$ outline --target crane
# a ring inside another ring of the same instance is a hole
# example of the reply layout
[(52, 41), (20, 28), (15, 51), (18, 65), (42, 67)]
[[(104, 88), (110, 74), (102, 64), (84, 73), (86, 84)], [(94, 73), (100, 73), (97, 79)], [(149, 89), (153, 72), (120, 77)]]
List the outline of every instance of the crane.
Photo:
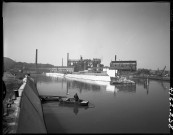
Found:
[(163, 76), (162, 75), (165, 70), (166, 66), (165, 66), (159, 75), (159, 76)]

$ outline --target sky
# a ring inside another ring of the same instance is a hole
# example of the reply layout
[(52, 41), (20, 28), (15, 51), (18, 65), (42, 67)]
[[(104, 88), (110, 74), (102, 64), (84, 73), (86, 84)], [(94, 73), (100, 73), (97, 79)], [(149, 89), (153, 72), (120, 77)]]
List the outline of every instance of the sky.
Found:
[(61, 66), (63, 57), (63, 65), (67, 66), (67, 53), (69, 53), (69, 59), (79, 59), (81, 55), (85, 59), (101, 58), (101, 63), (105, 66), (110, 66), (110, 62), (114, 60), (116, 55), (118, 60), (137, 60), (137, 68), (158, 69), (163, 69), (166, 65), (166, 70), (170, 70), (170, 3), (166, 2), (138, 2), (120, 3), (116, 2), (92, 3), (87, 2), (85, 3), (80, 2), (66, 3), (59, 2), (55, 3), (29, 3), (12, 2), (8, 3), (3, 3), (3, 56), (8, 57), (18, 62), (35, 63), (35, 57), (36, 49), (38, 49), (38, 63), (48, 64), (52, 64), (55, 66)]

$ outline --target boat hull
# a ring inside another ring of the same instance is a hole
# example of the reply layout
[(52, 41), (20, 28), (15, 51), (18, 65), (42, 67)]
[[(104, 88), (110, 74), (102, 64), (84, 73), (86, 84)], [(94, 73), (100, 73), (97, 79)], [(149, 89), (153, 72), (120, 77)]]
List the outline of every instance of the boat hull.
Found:
[(135, 82), (130, 80), (125, 79), (127, 78), (123, 79), (114, 77), (111, 77), (111, 81), (110, 84), (135, 84)]
[(41, 99), (42, 103), (54, 101), (52, 102), (56, 101), (59, 101), (59, 98), (54, 98), (56, 97), (52, 98), (43, 98)]

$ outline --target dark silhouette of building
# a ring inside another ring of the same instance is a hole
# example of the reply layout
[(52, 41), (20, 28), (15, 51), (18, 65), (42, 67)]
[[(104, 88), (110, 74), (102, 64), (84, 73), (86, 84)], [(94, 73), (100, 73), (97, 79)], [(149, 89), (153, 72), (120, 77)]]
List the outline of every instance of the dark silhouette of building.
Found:
[(74, 67), (74, 72), (77, 72), (87, 70), (93, 72), (101, 72), (103, 65), (101, 63), (101, 59), (94, 58), (93, 60), (89, 59), (83, 59), (81, 55), (80, 59), (69, 59), (69, 53), (67, 53), (67, 66), (70, 67)]
[(137, 61), (117, 61), (116, 58), (116, 54), (115, 57), (115, 61), (111, 61), (110, 65), (110, 69), (115, 69), (121, 71), (136, 71), (137, 67)]

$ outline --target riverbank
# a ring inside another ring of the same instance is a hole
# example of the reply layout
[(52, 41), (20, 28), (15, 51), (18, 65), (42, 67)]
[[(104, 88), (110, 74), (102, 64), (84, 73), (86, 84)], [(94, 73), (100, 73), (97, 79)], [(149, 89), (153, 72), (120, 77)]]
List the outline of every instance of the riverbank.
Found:
[[(11, 96), (7, 96), (9, 95), (9, 92), (5, 98), (9, 100), (4, 100), (4, 109), (6, 113), (3, 116), (3, 134), (14, 133), (47, 133), (46, 127), (44, 121), (42, 106), (37, 89), (35, 83), (35, 81), (30, 77), (25, 76), (22, 81), (22, 84), (19, 89), (15, 89), (16, 92), (14, 92), (14, 89), (10, 90), (11, 94)], [(9, 73), (4, 73), (4, 75), (3, 79), (6, 83), (7, 85), (8, 79), (12, 82), (10, 83), (14, 82), (15, 76), (14, 76)]]
[(166, 77), (152, 76), (139, 76), (133, 75), (132, 78), (136, 78), (147, 79), (147, 78), (153, 80), (157, 80), (166, 81), (170, 81), (170, 77)]
[[(6, 95), (4, 100), (3, 101), (4, 112), (3, 115), (3, 123), (2, 121), (3, 127), (3, 134), (14, 133), (15, 133), (16, 127), (16, 122), (19, 111), (19, 109), (20, 97), (15, 97), (14, 89), (15, 90), (20, 90), (21, 92), (23, 85), (23, 81), (19, 79), (19, 76), (16, 76), (15, 76), (8, 72), (4, 72), (3, 77), (4, 78), (2, 78), (6, 86)], [(23, 76), (21, 75), (20, 75), (21, 78)]]

